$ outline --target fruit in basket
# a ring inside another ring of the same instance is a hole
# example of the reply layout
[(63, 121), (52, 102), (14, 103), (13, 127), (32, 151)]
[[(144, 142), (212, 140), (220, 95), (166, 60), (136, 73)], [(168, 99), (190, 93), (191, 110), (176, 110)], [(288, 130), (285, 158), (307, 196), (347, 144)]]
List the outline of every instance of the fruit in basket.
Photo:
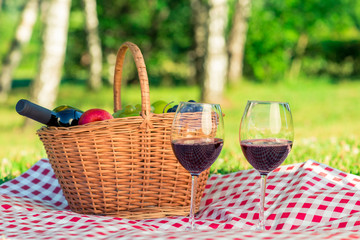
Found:
[(176, 112), (176, 110), (178, 106), (179, 105), (174, 105), (174, 106), (168, 109), (167, 112), (167, 113)]
[(159, 100), (155, 102), (150, 106), (154, 107), (153, 113), (154, 112), (156, 114), (166, 113), (169, 108), (170, 110), (172, 102), (169, 103), (163, 100)]
[(81, 116), (78, 124), (81, 125), (86, 124), (91, 122), (107, 120), (108, 119), (112, 119), (113, 117), (110, 113), (105, 110), (97, 108), (93, 108), (95, 109), (90, 109), (84, 112)]
[(117, 111), (112, 114), (113, 117), (116, 118), (120, 118), (125, 116), (124, 111), (124, 109), (121, 109)]
[(141, 104), (136, 104), (135, 107), (136, 110), (139, 114), (141, 112), (142, 108)]
[[(202, 111), (202, 107), (200, 106), (189, 106), (188, 108), (184, 109), (183, 113), (184, 112), (197, 112)], [(178, 105), (176, 105), (172, 106), (173, 107), (167, 109), (167, 113), (176, 112)], [(187, 102), (191, 102), (196, 103), (196, 101), (194, 100), (190, 100)]]
[[(136, 111), (138, 114), (138, 115), (142, 115), (141, 114), (142, 107), (141, 104), (137, 104), (135, 105)], [(150, 105), (150, 111), (153, 112), (154, 112), (155, 109), (153, 105)]]
[[(168, 109), (167, 110), (168, 113), (175, 112), (176, 112), (176, 110), (178, 106), (178, 104), (175, 105)], [(196, 102), (194, 100), (190, 100), (187, 102)]]
[(140, 114), (141, 113), (137, 111), (137, 110), (133, 112), (129, 113), (127, 113), (126, 114), (125, 109), (120, 109), (122, 110), (119, 110), (112, 114), (113, 117), (116, 118), (130, 117), (135, 116), (139, 116)]
[(124, 109), (124, 113), (128, 116), (136, 112), (136, 107), (132, 105), (127, 105)]
[[(112, 114), (113, 117), (115, 118), (119, 118), (135, 116), (140, 116), (141, 110), (141, 104), (137, 104), (135, 105), (128, 105), (123, 108), (124, 109), (119, 110)], [(166, 113), (170, 109), (173, 107), (173, 102), (167, 103), (168, 102), (161, 100), (159, 100), (151, 104), (151, 112), (155, 113), (156, 114)], [(176, 107), (174, 108), (176, 111), (177, 106), (176, 104)]]
[(119, 118), (135, 116), (139, 116), (141, 111), (141, 104), (136, 104), (135, 106), (133, 105), (128, 105), (112, 114), (113, 117), (115, 118)]

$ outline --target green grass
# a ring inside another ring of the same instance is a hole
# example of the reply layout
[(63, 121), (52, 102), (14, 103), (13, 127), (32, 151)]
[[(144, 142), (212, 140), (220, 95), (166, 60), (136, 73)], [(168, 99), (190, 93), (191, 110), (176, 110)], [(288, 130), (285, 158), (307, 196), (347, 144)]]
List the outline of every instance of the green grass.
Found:
[[(284, 164), (303, 162), (310, 159), (332, 166), (346, 172), (360, 175), (360, 113), (359, 109), (360, 101), (358, 94), (360, 90), (360, 82), (356, 81), (332, 84), (324, 80), (314, 80), (288, 84), (271, 84), (267, 85), (245, 82), (226, 90), (225, 99), (221, 104), (225, 115), (225, 145), (219, 158), (212, 167), (212, 173), (226, 173), (251, 168), (243, 156), (238, 141), (238, 133), (241, 117), (247, 100), (266, 100), (289, 101), (294, 118), (295, 134), (294, 147)], [(7, 180), (17, 176), (25, 171), (41, 158), (46, 156), (42, 145), (35, 132), (41, 125), (36, 125), (28, 129), (21, 129), (24, 118), (15, 112), (14, 107), (19, 98), (27, 98), (27, 88), (16, 88), (7, 102), (1, 105), (0, 112), (2, 119), (0, 123), (0, 178)], [(113, 97), (112, 88), (106, 87), (97, 93), (87, 91), (83, 85), (79, 85), (66, 83), (61, 85), (57, 105), (66, 104), (72, 105), (84, 110), (97, 107), (112, 111), (113, 105)], [(166, 101), (197, 100), (200, 93), (199, 89), (195, 87), (151, 88), (150, 93), (151, 102), (162, 99)], [(137, 103), (141, 100), (139, 87), (130, 87), (122, 90), (122, 97), (123, 105)]]

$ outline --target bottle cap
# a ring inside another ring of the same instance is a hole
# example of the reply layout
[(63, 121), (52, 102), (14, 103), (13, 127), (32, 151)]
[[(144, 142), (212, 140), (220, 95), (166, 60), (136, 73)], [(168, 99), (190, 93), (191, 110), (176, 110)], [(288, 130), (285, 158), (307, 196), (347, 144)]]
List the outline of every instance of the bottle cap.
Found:
[(24, 99), (20, 99), (16, 105), (16, 111), (21, 115), (25, 116), (41, 123), (46, 124), (50, 121), (52, 113), (50, 110)]

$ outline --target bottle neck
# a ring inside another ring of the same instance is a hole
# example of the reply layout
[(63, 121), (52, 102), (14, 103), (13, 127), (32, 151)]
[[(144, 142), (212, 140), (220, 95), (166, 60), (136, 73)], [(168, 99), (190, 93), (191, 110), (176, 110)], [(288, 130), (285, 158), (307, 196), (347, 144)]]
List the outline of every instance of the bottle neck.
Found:
[(21, 115), (22, 115), (46, 125), (56, 126), (56, 122), (53, 120), (56, 119), (56, 113), (39, 105), (36, 104), (24, 99), (20, 99), (16, 105), (16, 111)]

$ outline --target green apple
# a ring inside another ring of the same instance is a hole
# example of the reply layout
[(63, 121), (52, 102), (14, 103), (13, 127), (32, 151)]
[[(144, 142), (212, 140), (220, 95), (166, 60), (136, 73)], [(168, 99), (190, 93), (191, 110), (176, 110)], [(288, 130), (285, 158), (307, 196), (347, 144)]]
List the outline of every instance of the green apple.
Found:
[(154, 111), (153, 112), (157, 114), (166, 113), (168, 109), (172, 107), (171, 104), (172, 103), (168, 103), (162, 100), (159, 100), (155, 102), (150, 106), (153, 106), (154, 107)]

